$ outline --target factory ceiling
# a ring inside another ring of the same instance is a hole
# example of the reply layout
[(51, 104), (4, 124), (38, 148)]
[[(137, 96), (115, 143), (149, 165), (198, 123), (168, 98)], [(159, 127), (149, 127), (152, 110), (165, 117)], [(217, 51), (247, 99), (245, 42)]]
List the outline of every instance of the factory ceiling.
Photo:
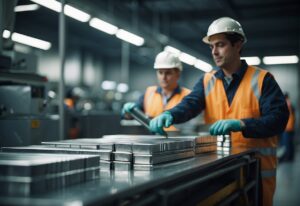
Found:
[[(152, 64), (155, 54), (166, 45), (170, 45), (182, 50), (190, 54), (204, 59), (211, 63), (210, 52), (208, 46), (203, 43), (201, 39), (206, 33), (208, 27), (213, 20), (220, 17), (227, 16), (231, 17), (237, 20), (242, 24), (248, 40), (243, 51), (243, 56), (260, 56), (258, 57), (277, 55), (299, 55), (300, 49), (300, 0), (253, 0), (249, 1), (231, 0), (113, 0), (68, 0), (67, 3), (88, 13), (93, 17), (97, 17), (141, 36), (145, 38), (145, 43), (142, 47), (131, 46), (131, 62), (141, 64)], [(88, 23), (83, 23), (67, 17), (67, 41), (68, 47), (76, 46), (85, 50), (91, 51), (108, 59), (113, 59), (120, 58), (121, 52), (121, 40), (90, 27)], [(59, 14), (42, 6), (39, 10), (30, 12), (17, 12), (15, 30), (18, 32), (37, 37), (57, 44), (58, 40), (58, 26)], [(33, 3), (28, 0), (19, 0), (17, 5), (28, 4)]]

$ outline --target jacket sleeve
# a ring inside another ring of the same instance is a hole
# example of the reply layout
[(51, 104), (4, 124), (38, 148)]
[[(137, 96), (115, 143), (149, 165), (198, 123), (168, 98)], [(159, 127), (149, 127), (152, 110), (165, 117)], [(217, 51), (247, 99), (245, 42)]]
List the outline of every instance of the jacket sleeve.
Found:
[(173, 108), (169, 110), (174, 118), (173, 123), (176, 124), (185, 122), (193, 118), (199, 114), (205, 107), (204, 91), (203, 80), (203, 76), (201, 76), (195, 85), (193, 89), (189, 95), (185, 96), (181, 102)]
[(251, 118), (243, 119), (244, 123), (245, 123), (245, 127), (242, 132), (244, 137), (261, 138), (265, 138), (274, 136), (279, 134), (283, 132), (286, 126), (288, 120), (289, 114), (288, 108), (286, 103), (285, 98), (279, 86), (273, 76), (269, 72), (265, 77), (263, 83), (262, 90), (262, 94), (259, 101), (261, 116), (260, 118)]
[(144, 102), (145, 92), (144, 94), (140, 96), (138, 100), (135, 102), (139, 109), (144, 112), (145, 111), (144, 108)]

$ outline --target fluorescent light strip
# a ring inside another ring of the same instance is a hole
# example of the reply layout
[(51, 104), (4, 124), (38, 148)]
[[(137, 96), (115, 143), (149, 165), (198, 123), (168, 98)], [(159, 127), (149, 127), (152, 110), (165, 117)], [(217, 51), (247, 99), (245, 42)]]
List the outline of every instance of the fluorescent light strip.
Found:
[(297, 64), (299, 61), (299, 59), (297, 55), (292, 55), (290, 56), (267, 56), (263, 58), (263, 60), (264, 64), (268, 65), (281, 64)]
[(213, 69), (211, 65), (199, 59), (197, 59), (195, 64), (194, 65), (195, 67), (205, 72), (209, 72)]
[(241, 59), (246, 60), (247, 64), (252, 65), (260, 65), (261, 61), (259, 57), (241, 57)]
[[(67, 4), (65, 6), (65, 14), (70, 17), (82, 22), (88, 22), (91, 16), (85, 12), (82, 11), (74, 7)], [(57, 12), (61, 12), (62, 11), (62, 7), (61, 3), (54, 0), (46, 0), (48, 1), (42, 0), (31, 0), (31, 1), (41, 5), (52, 10)]]
[(95, 28), (99, 30), (109, 34), (112, 35), (116, 34), (116, 33), (118, 29), (119, 28), (109, 23), (97, 18), (92, 18), (89, 23), (90, 26)]
[(121, 39), (137, 46), (142, 46), (144, 43), (144, 38), (143, 38), (139, 36), (122, 29), (119, 29), (116, 34), (117, 38)]
[(40, 6), (36, 4), (30, 4), (26, 5), (21, 5), (15, 6), (14, 11), (17, 12), (32, 11), (34, 11), (40, 8)]
[[(46, 41), (35, 38), (25, 35), (14, 32), (12, 35), (12, 40), (15, 42), (23, 44), (34, 47), (44, 50), (49, 50), (51, 47), (51, 43)], [(4, 30), (3, 35), (4, 38), (9, 38), (11, 32), (7, 30)]]
[(42, 0), (30, 0), (33, 2), (45, 7), (57, 12), (61, 12), (61, 3), (54, 0), (46, 0), (48, 1)]
[(186, 53), (182, 52), (181, 53), (179, 57), (180, 61), (184, 62), (185, 63), (190, 65), (194, 65), (196, 61), (196, 58)]
[(91, 17), (89, 14), (69, 5), (66, 5), (65, 8), (65, 14), (70, 17), (82, 22), (88, 22)]
[(167, 51), (171, 53), (176, 54), (179, 56), (181, 52), (180, 50), (175, 48), (171, 46), (165, 46), (164, 51)]

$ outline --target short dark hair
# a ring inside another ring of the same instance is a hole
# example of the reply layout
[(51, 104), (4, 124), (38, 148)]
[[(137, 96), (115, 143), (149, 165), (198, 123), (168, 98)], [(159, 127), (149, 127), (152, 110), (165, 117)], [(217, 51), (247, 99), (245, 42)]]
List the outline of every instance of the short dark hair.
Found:
[(243, 36), (237, 33), (224, 33), (226, 38), (231, 42), (232, 46), (237, 42), (239, 41), (243, 42), (244, 40)]

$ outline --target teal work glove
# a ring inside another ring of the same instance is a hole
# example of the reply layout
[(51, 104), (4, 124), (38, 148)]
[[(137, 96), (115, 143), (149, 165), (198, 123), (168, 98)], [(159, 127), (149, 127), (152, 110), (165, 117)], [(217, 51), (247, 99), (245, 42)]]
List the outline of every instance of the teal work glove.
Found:
[(231, 133), (229, 132), (234, 132), (241, 131), (243, 127), (242, 123), (243, 122), (237, 119), (228, 119), (226, 120), (220, 120), (214, 123), (210, 128), (210, 134), (213, 135), (223, 135)]
[(136, 104), (132, 102), (129, 102), (125, 104), (124, 105), (122, 109), (122, 115), (125, 115), (125, 113), (130, 113), (130, 112), (133, 108), (137, 106)]
[(165, 130), (164, 132), (163, 127), (165, 127), (167, 128), (171, 126), (173, 121), (173, 117), (169, 111), (165, 111), (167, 112), (164, 112), (160, 115), (156, 117), (150, 121), (150, 128), (151, 132), (158, 133), (161, 135), (165, 135)]

